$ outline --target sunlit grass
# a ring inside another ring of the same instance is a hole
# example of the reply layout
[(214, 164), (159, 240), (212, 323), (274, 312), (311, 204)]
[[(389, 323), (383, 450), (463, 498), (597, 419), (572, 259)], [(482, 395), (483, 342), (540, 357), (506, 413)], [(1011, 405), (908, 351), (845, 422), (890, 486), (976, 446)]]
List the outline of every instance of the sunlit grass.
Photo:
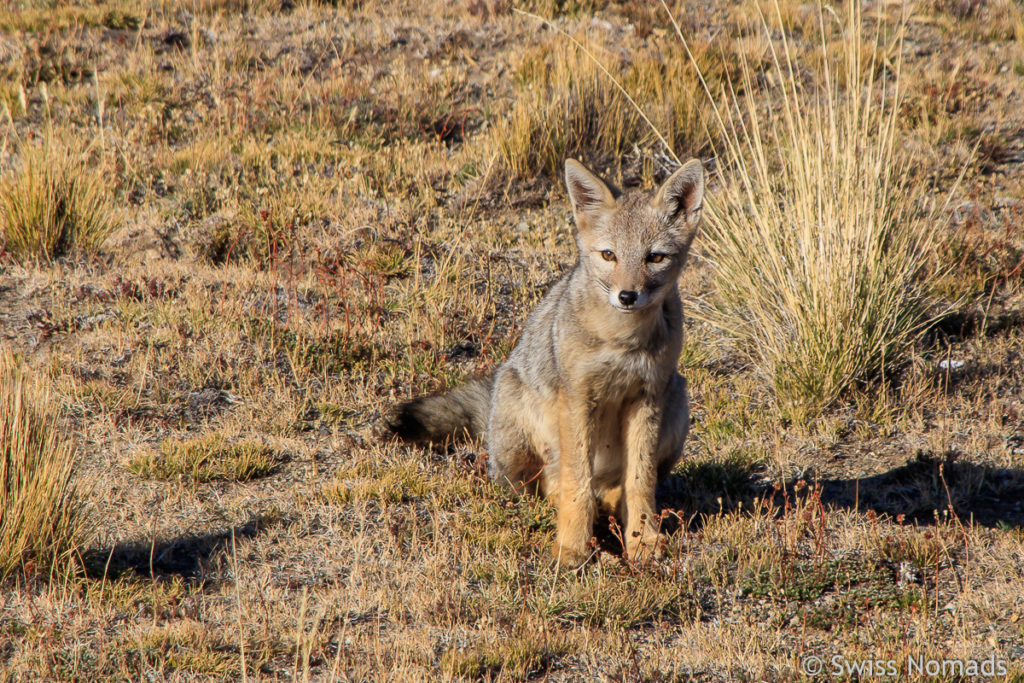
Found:
[(75, 446), (66, 436), (55, 409), (52, 395), (44, 385), (31, 379), (9, 354), (0, 356), (0, 581), (19, 570), (29, 574), (62, 576), (70, 569), (87, 534), (85, 519), (72, 474), (76, 458)]
[(5, 249), (20, 257), (48, 260), (73, 253), (90, 253), (97, 249), (114, 227), (115, 216), (109, 201), (103, 179), (63, 143), (49, 141), (42, 144), (26, 144), (23, 148), (20, 168), (0, 181), (0, 227)]
[[(935, 243), (935, 212), (924, 209), (923, 189), (911, 182), (909, 160), (900, 150), (896, 123), (903, 89), (898, 38), (891, 55), (880, 42), (881, 29), (871, 38), (864, 35), (860, 10), (851, 5), (842, 20), (821, 12), (821, 63), (818, 75), (808, 78), (785, 38), (770, 38), (774, 87), (763, 85), (754, 69), (744, 63), (738, 82), (708, 94), (716, 100), (716, 119), (724, 144), (718, 149), (723, 184), (707, 203), (707, 227), (703, 243), (714, 273), (715, 288), (697, 313), (734, 342), (771, 386), (783, 411), (796, 417), (819, 411), (855, 385), (902, 361), (928, 319), (929, 303), (921, 274)], [(776, 37), (773, 27), (781, 17), (764, 18), (764, 33)], [(842, 31), (841, 51), (835, 52), (834, 31)]]

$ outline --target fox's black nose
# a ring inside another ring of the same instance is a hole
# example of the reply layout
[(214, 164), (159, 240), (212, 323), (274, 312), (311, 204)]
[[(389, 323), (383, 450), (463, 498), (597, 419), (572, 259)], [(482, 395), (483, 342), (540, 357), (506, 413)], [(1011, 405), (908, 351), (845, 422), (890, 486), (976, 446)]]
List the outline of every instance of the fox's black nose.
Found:
[(632, 306), (637, 300), (638, 296), (636, 291), (629, 290), (619, 291), (618, 298), (621, 304), (625, 306)]

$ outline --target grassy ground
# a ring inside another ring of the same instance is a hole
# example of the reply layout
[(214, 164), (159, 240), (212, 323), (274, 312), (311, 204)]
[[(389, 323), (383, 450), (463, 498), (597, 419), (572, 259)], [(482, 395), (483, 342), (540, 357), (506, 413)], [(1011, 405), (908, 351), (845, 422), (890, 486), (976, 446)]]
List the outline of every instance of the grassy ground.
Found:
[[(51, 258), (0, 252), (0, 342), (51, 387), (80, 455), (76, 478), (95, 532), (80, 548), (81, 573), (57, 578), (22, 567), (0, 589), (0, 677), (21, 680), (307, 680), (748, 680), (801, 678), (809, 657), (821, 657), (826, 675), (851, 680), (861, 660), (893, 660), (905, 675), (913, 662), (995, 659), (1011, 676), (1024, 677), (1024, 108), (1024, 10), (1010, 0), (915, 1), (905, 44), (900, 136), (914, 182), (942, 200), (968, 168), (940, 220), (940, 267), (927, 284), (941, 316), (916, 343), (907, 360), (849, 393), (817, 418), (792, 422), (781, 414), (759, 369), (704, 323), (688, 322), (684, 362), (696, 416), (685, 459), (659, 492), (672, 538), (665, 561), (637, 568), (621, 561), (613, 527), (600, 530), (601, 558), (578, 574), (557, 573), (548, 558), (555, 516), (547, 503), (494, 488), (483, 475), (480, 444), (422, 450), (391, 442), (380, 428), (394, 402), (493, 368), (508, 352), (527, 313), (573, 257), (569, 206), (555, 176), (564, 154), (576, 155), (624, 186), (651, 185), (671, 170), (664, 148), (596, 66), (557, 32), (499, 2), (195, 2), (10, 3), (0, 13), (0, 168), (13, 175), (41, 144), (70, 152), (104, 193), (115, 228), (96, 253), (73, 249)], [(540, 0), (524, 4), (585, 44), (639, 101), (679, 156), (710, 156), (709, 109), (667, 17), (657, 4)], [(738, 60), (768, 64), (755, 4), (728, 1), (680, 5), (675, 12), (713, 88), (736, 76)], [(814, 72), (817, 8), (785, 0), (781, 18), (803, 68)], [(708, 296), (713, 280), (699, 235), (683, 289), (690, 305)], [(874, 2), (864, 9), (866, 26), (899, 8)], [(959, 671), (948, 663), (936, 677), (953, 680)]]

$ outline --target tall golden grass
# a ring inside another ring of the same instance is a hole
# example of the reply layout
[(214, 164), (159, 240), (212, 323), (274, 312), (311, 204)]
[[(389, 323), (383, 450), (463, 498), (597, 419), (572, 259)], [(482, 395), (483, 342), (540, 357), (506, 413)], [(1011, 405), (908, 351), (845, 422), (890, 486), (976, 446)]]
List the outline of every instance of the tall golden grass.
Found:
[(700, 86), (695, 75), (679, 59), (667, 59), (658, 52), (635, 54), (627, 65), (607, 54), (599, 57), (583, 43), (539, 15), (521, 13), (561, 31), (570, 43), (552, 49), (536, 49), (524, 55), (517, 69), (518, 95), (508, 116), (496, 119), (492, 132), (493, 143), (513, 179), (530, 180), (540, 173), (557, 180), (566, 157), (584, 158), (597, 167), (620, 164), (626, 156), (640, 149), (654, 149), (661, 153), (685, 149), (690, 155), (709, 149), (705, 133), (710, 113), (704, 101), (691, 96)]
[(33, 382), (8, 354), (0, 355), (0, 582), (20, 569), (27, 574), (62, 575), (71, 568), (86, 533), (85, 520), (72, 477), (76, 454), (74, 446), (64, 433), (49, 390), (39, 382)]
[(21, 167), (0, 181), (0, 233), (3, 237), (4, 248), (20, 258), (37, 258), (48, 260), (75, 252), (88, 253), (96, 250), (114, 227), (114, 217), (101, 176), (90, 168), (65, 144), (49, 140), (40, 144), (23, 145)]
[[(705, 91), (714, 104), (722, 185), (707, 200), (707, 226), (702, 241), (714, 273), (715, 289), (695, 314), (717, 327), (744, 352), (773, 389), (784, 414), (803, 418), (825, 408), (855, 384), (879, 375), (887, 365), (900, 363), (928, 320), (929, 303), (921, 274), (936, 242), (934, 211), (926, 213), (923, 189), (911, 183), (908, 164), (899, 147), (897, 121), (902, 92), (900, 56), (902, 25), (876, 27), (873, 38), (865, 37), (859, 3), (846, 3), (843, 18), (819, 8), (820, 56), (815, 74), (798, 63), (775, 2), (773, 17), (760, 16), (772, 62), (765, 72), (756, 72), (744, 60), (739, 77), (714, 94), (705, 83)], [(888, 49), (879, 40), (884, 28), (896, 29)], [(673, 20), (679, 39), (687, 44), (678, 24)]]

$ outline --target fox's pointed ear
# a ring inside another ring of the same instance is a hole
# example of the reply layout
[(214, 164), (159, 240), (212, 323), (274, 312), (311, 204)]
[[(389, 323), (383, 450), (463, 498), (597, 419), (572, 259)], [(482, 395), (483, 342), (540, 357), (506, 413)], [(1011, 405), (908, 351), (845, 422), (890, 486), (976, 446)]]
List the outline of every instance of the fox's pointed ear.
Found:
[(700, 221), (703, 204), (704, 190), (704, 167), (698, 159), (691, 159), (664, 182), (658, 191), (652, 205), (655, 209), (663, 214), (672, 228), (681, 229), (685, 232), (694, 233)]
[(581, 219), (605, 209), (614, 207), (615, 201), (613, 193), (605, 183), (576, 160), (570, 158), (565, 161), (564, 171), (567, 190), (572, 206), (577, 225), (581, 227)]

